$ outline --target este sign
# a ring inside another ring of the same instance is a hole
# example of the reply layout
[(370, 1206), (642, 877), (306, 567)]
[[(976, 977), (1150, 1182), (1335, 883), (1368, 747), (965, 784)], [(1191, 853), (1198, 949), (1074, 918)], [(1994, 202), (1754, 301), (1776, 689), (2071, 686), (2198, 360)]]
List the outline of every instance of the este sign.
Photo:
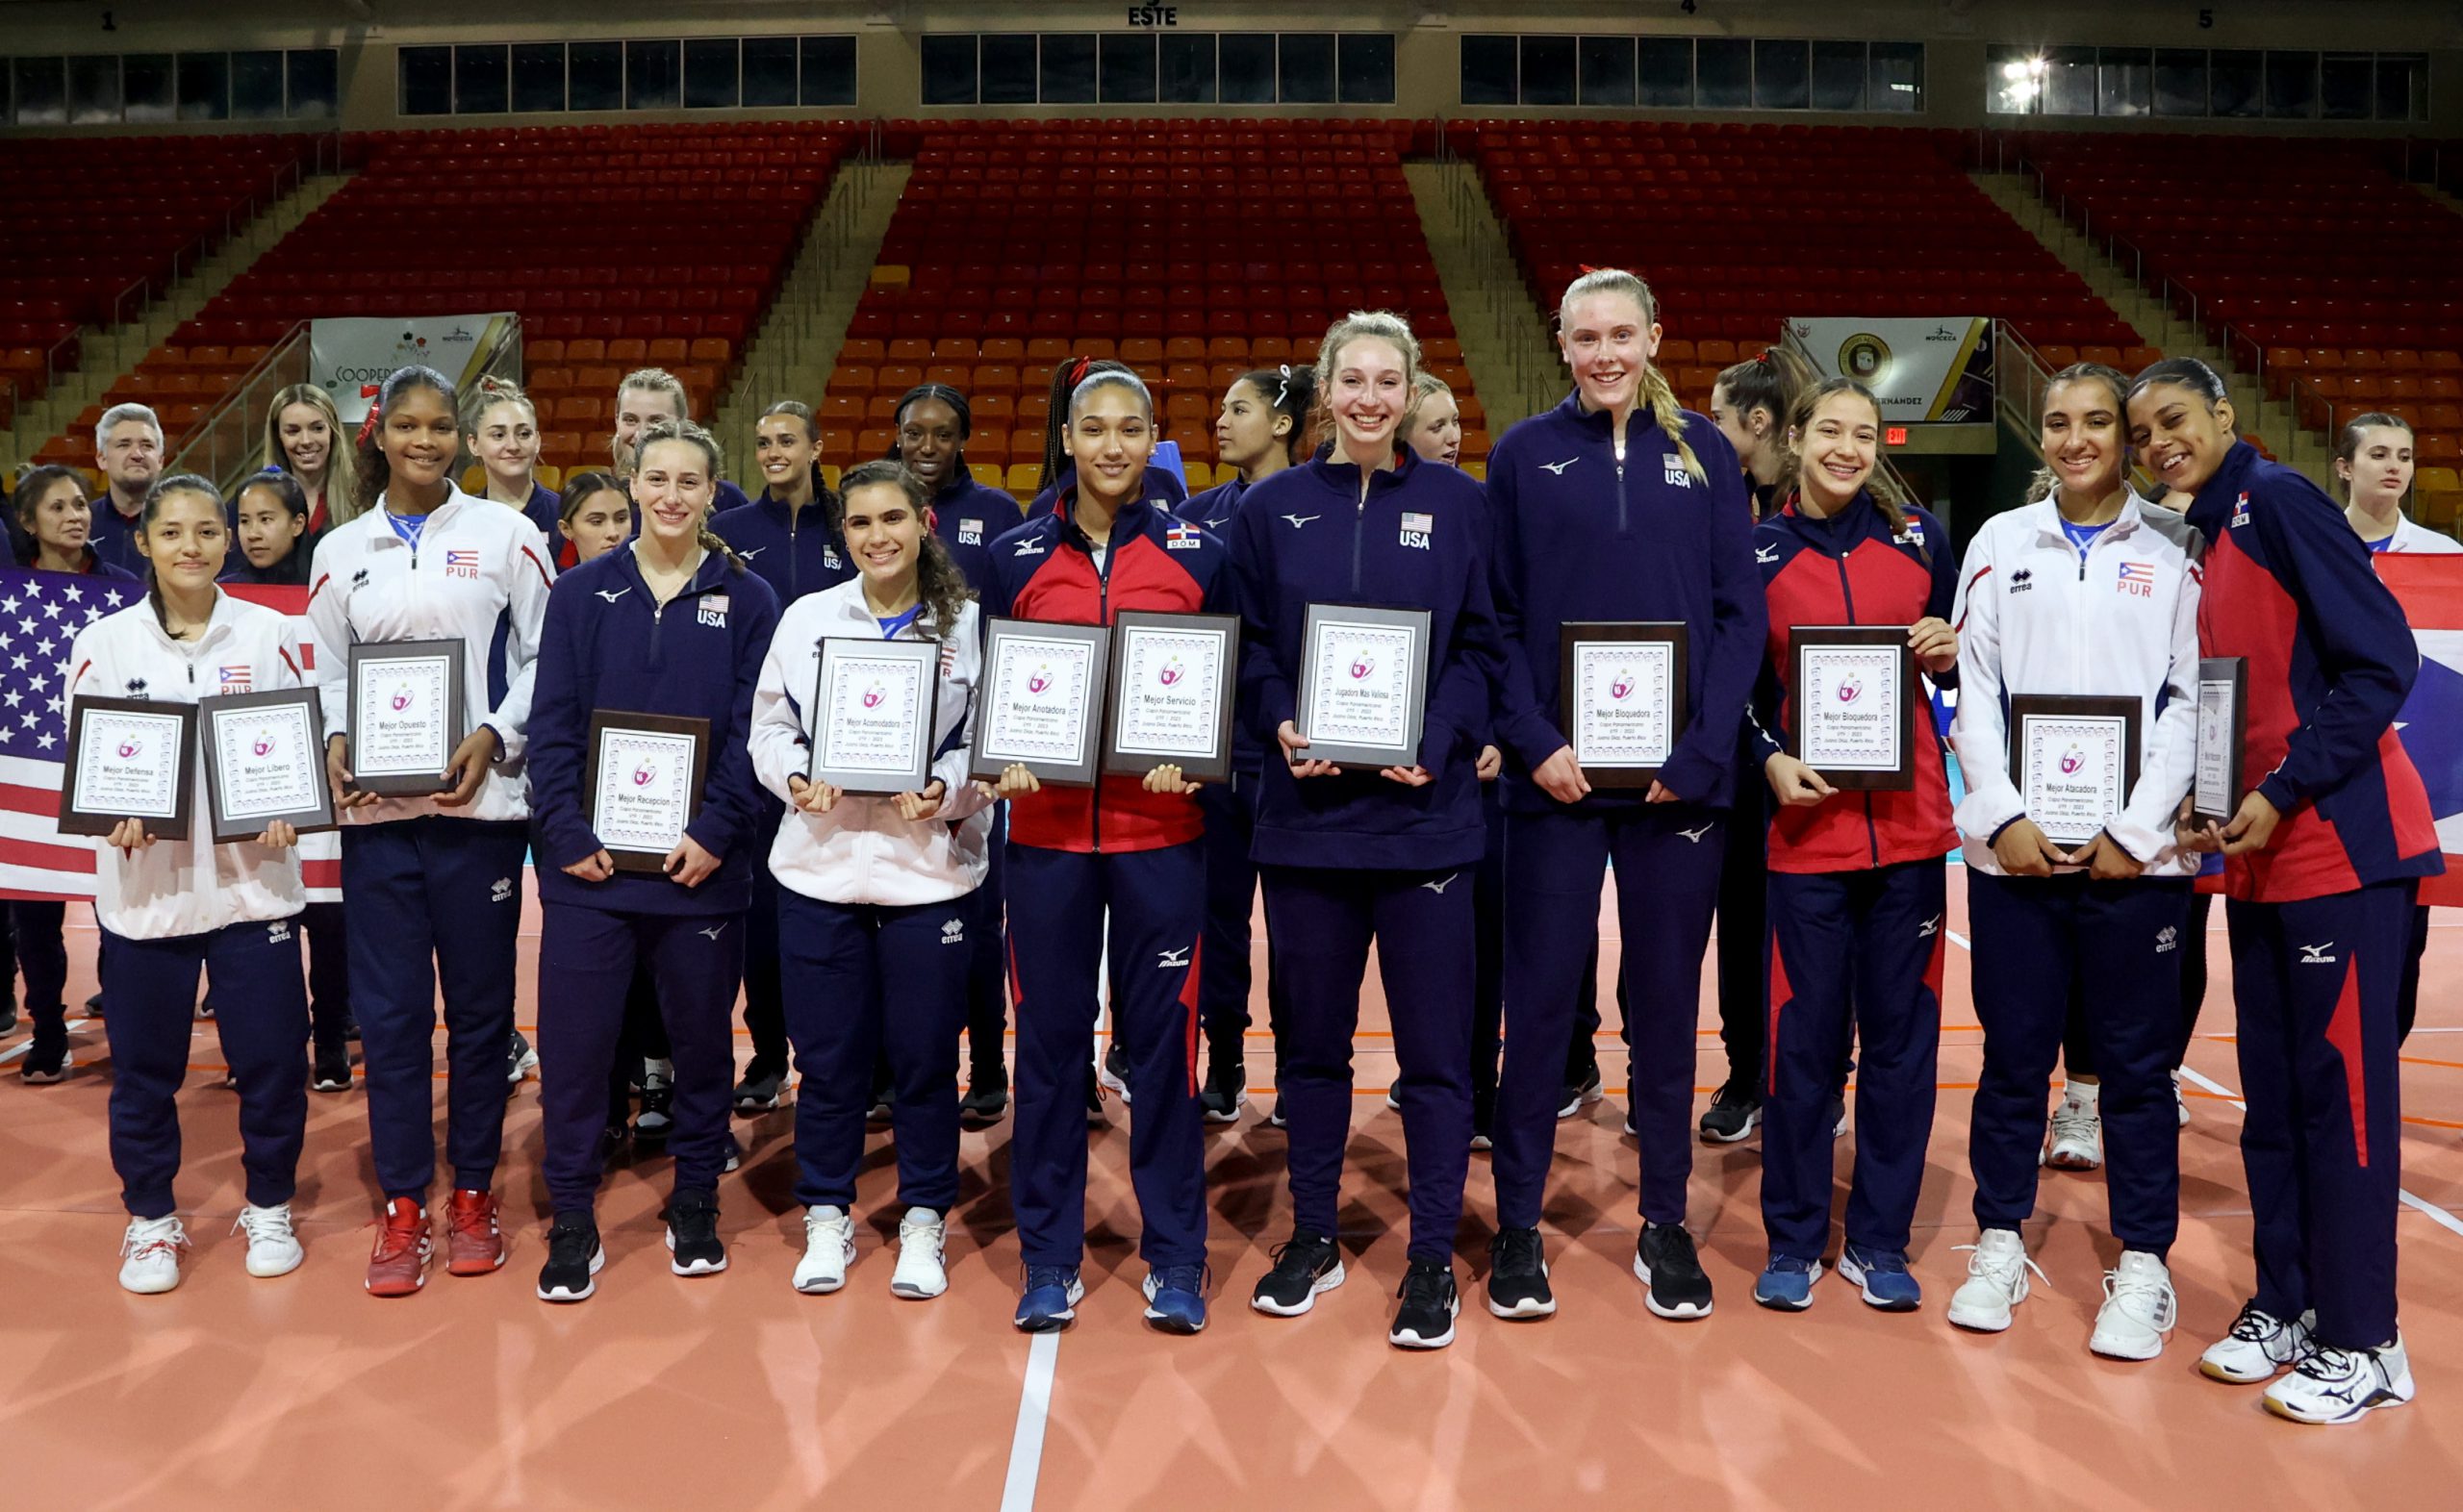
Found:
[(1149, 4), (1127, 7), (1128, 24), (1133, 27), (1177, 27), (1179, 6)]

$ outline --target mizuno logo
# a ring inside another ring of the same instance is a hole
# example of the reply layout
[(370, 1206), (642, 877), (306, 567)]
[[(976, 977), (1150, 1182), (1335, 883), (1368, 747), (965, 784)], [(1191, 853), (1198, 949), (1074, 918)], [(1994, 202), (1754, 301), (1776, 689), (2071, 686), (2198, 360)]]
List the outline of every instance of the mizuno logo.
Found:
[(1458, 872), (1439, 880), (1423, 883), (1421, 886), (1434, 893), (1442, 895), (1451, 883), (1458, 879), (1460, 873)]
[(1031, 539), (1021, 542), (1013, 551), (1013, 557), (1023, 557), (1046, 554), (1047, 548), (1045, 542), (1038, 539)]
[(1756, 564), (1766, 565), (1776, 562), (1780, 548), (1774, 543), (1761, 546), (1756, 549)]
[(1932, 938), (1938, 934), (1942, 920), (1942, 916), (1938, 914), (1925, 920), (1918, 928), (1919, 938)]
[(1561, 462), (1538, 465), (1545, 470), (1550, 471), (1552, 475), (1561, 477), (1564, 471), (1581, 459), (1577, 457), (1566, 459)]
[(1319, 516), (1310, 516), (1285, 515), (1280, 517), (1293, 525), (1295, 529), (1323, 517)]
[(1157, 969), (1186, 968), (1190, 963), (1191, 946), (1182, 946), (1176, 949), (1165, 950), (1158, 953)]
[(597, 595), (608, 602), (613, 603), (631, 591), (628, 587), (623, 589), (613, 591), (597, 591)]
[(2302, 952), (2300, 964), (2335, 964), (2339, 958), (2325, 953), (2333, 948), (2334, 942), (2330, 941), (2317, 945), (2305, 945), (2298, 947)]
[(740, 548), (737, 553), (744, 560), (749, 561), (757, 556), (767, 549), (767, 546), (749, 548)]
[(719, 940), (722, 936), (725, 927), (724, 923), (721, 922), (715, 926), (698, 931), (701, 936), (714, 942)]
[(1680, 829), (1678, 833), (1690, 842), (1698, 844), (1714, 825), (1706, 823), (1694, 829), (1687, 830)]

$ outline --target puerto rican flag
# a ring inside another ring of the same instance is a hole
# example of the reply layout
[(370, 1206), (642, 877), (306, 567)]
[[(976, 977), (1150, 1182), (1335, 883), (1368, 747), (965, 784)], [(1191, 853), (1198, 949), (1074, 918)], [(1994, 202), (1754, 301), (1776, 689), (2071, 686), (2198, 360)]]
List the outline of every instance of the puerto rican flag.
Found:
[(474, 549), (448, 549), (445, 554), (445, 564), (448, 569), (466, 568), (475, 571), (479, 564), (479, 553)]
[(2378, 555), (2373, 561), (2403, 608), (2421, 651), (2421, 667), (2411, 693), (2397, 718), (2396, 729), (2424, 782), (2447, 864), (2446, 875), (2423, 880), (2419, 900), (2427, 905), (2463, 906), (2463, 555)]
[(2151, 563), (2142, 562), (2123, 562), (2119, 568), (2119, 580), (2123, 583), (2139, 583), (2152, 585), (2155, 580), (2154, 568)]

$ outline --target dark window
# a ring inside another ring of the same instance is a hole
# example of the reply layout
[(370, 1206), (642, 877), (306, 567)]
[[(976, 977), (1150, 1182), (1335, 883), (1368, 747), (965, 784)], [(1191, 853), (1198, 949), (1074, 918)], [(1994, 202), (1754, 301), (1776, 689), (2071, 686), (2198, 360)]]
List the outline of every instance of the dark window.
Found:
[(740, 41), (735, 38), (694, 38), (683, 43), (684, 66), (684, 105), (689, 109), (736, 109), (741, 103)]
[(921, 56), (922, 77), (922, 103), (927, 106), (973, 105), (978, 99), (978, 38), (972, 34), (926, 34), (922, 38)]
[(1987, 112), (1991, 114), (2031, 114), (2039, 111), (2044, 63), (2028, 48), (2005, 45), (1987, 48)]
[(1098, 38), (1092, 33), (1045, 34), (1041, 39), (1039, 99), (1046, 103), (1084, 104), (1097, 101), (1098, 74)]
[(1279, 37), (1279, 100), (1283, 103), (1332, 104), (1335, 99), (1335, 38), (1333, 34), (1287, 33)]
[(2105, 48), (2098, 52), (2098, 90), (2097, 113), (2103, 116), (2132, 117), (2147, 115), (2151, 111), (2151, 56), (2148, 50)]
[(1101, 37), (1099, 91), (1102, 102), (1150, 104), (1156, 100), (1157, 38), (1152, 32), (1139, 34), (1108, 34)]
[(1760, 110), (1802, 110), (1808, 104), (1808, 44), (1802, 40), (1759, 40), (1754, 43), (1754, 104)]
[[(445, 46), (400, 47), (397, 52), (398, 88), (397, 92), (398, 113), (403, 115), (431, 115), (451, 113), (451, 93), (452, 49)], [(188, 82), (185, 56), (181, 64), (180, 92), (184, 115), (187, 103)]]
[(2041, 113), (2047, 115), (2091, 116), (2096, 113), (2098, 80), (2097, 51), (2091, 47), (2060, 47), (2044, 49)]
[(2375, 112), (2377, 119), (2395, 121), (2423, 121), (2428, 119), (2428, 63), (2425, 55), (2380, 55), (2375, 62)]
[(229, 118), (229, 54), (220, 52), (178, 54), (177, 66), (178, 113), (181, 120), (220, 120)]
[(14, 99), (13, 74), (10, 60), (0, 56), (0, 123), (13, 120)]
[(568, 46), (569, 109), (577, 112), (621, 110), (623, 102), (624, 59), (622, 43), (614, 41), (575, 41)]
[(1276, 39), (1273, 34), (1246, 33), (1226, 33), (1219, 36), (1219, 97), (1222, 104), (1273, 104), (1276, 100)]
[(1517, 103), (1517, 39), (1510, 35), (1467, 34), (1460, 37), (1460, 98), (1464, 105), (1513, 105)]
[[(848, 35), (807, 37), (800, 40), (801, 79), (798, 99), (804, 107), (844, 107), (855, 104), (857, 64), (855, 38)], [(749, 66), (749, 41), (748, 45), (748, 70)], [(750, 85), (748, 77), (748, 105)]]
[(673, 110), (680, 103), (680, 44), (674, 40), (646, 40), (624, 42), (625, 79), (624, 100), (626, 110)]
[(1638, 105), (1647, 107), (1690, 108), (1694, 102), (1693, 71), (1694, 50), (1690, 38), (1640, 38), (1637, 43)]
[(2207, 56), (2201, 49), (2158, 49), (2153, 54), (2152, 80), (2153, 114), (2168, 117), (2202, 117), (2208, 113)]
[(232, 119), (277, 120), (284, 117), (284, 54), (278, 49), (238, 51), (230, 55), (232, 104)]
[(1727, 38), (1701, 38), (1695, 43), (1696, 103), (1702, 109), (1740, 110), (1749, 108), (1752, 101), (1753, 44), (1749, 39)]
[(1525, 36), (1520, 38), (1520, 103), (1525, 106), (1548, 106), (1575, 104), (1577, 38), (1569, 36)]
[[(115, 123), (122, 119), (120, 62), (118, 55), (87, 55), (68, 58), (66, 81), (67, 117), (71, 124)], [(277, 114), (279, 111), (278, 80), (277, 76)]]
[[(175, 86), (173, 58), (168, 54), (129, 55), (122, 59), (122, 87), (126, 120), (131, 123), (163, 123), (175, 119)], [(292, 97), (295, 108), (300, 101), (299, 60), (322, 56), (330, 62), (333, 53), (293, 53)]]
[(1579, 40), (1577, 72), (1580, 102), (1585, 106), (1628, 107), (1635, 105), (1635, 38), (1622, 37), (1584, 37)]
[(510, 100), (512, 111), (524, 113), (562, 112), (567, 108), (565, 44), (551, 43), (514, 44), (510, 54), (511, 82)]
[(1344, 104), (1394, 104), (1396, 100), (1396, 43), (1392, 34), (1343, 34), (1338, 38), (1337, 67), (1338, 101)]
[(1925, 51), (1922, 43), (1871, 42), (1868, 47), (1868, 82), (1866, 109), (1878, 112), (1919, 113), (1924, 109)]
[(1866, 49), (1864, 43), (1816, 40), (1811, 45), (1810, 108), (1819, 111), (1857, 112), (1866, 109)]
[(2374, 58), (2370, 55), (2327, 53), (2320, 59), (2320, 95), (2321, 114), (2325, 119), (2366, 120), (2372, 118), (2374, 100)]
[(1165, 103), (1214, 103), (1216, 98), (1216, 39), (1212, 34), (1184, 34), (1167, 33), (1159, 38), (1159, 99)]
[(23, 125), (57, 125), (66, 123), (66, 87), (63, 62), (60, 57), (15, 58), (13, 65), (16, 123)]
[(2263, 54), (2253, 50), (2216, 50), (2209, 54), (2210, 107), (2213, 115), (2220, 117), (2251, 118), (2264, 114)]
[(747, 108), (792, 107), (800, 103), (798, 84), (799, 40), (795, 38), (745, 38), (742, 42), (742, 104)]
[(980, 37), (980, 82), (979, 104), (1032, 104), (1037, 98), (1037, 66), (1036, 37), (1032, 34), (988, 34)]
[(454, 90), (456, 113), (499, 113), (508, 110), (508, 47), (504, 45), (457, 45), (454, 50)]
[(2318, 101), (2318, 57), (2317, 53), (2270, 51), (2265, 54), (2265, 114), (2271, 118), (2314, 119)]

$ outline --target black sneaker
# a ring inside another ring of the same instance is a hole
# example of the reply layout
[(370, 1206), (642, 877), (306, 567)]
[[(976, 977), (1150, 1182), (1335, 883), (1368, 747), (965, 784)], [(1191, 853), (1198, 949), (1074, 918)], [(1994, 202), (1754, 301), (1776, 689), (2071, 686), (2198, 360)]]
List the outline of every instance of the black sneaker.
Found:
[(21, 1081), (30, 1084), (55, 1084), (66, 1080), (71, 1063), (69, 1044), (64, 1023), (56, 1021), (38, 1021), (20, 1070)]
[(85, 1008), (89, 1017), (102, 1017), (104, 1012), (104, 995), (98, 990), (86, 1000)]
[(1499, 1231), (1490, 1244), (1491, 1270), (1486, 1283), (1488, 1310), (1497, 1317), (1509, 1319), (1533, 1319), (1552, 1316), (1556, 1310), (1540, 1235), (1536, 1228), (1508, 1228)]
[(1297, 1230), (1291, 1240), (1274, 1249), (1275, 1266), (1256, 1284), (1251, 1302), (1256, 1310), (1277, 1316), (1297, 1317), (1310, 1310), (1317, 1295), (1342, 1285), (1345, 1277), (1339, 1250), (1332, 1238)]
[(1645, 1305), (1655, 1316), (1675, 1320), (1691, 1320), (1706, 1317), (1713, 1311), (1713, 1286), (1699, 1264), (1691, 1235), (1681, 1225), (1647, 1223), (1638, 1245), (1634, 1273), (1646, 1284)]
[(783, 1064), (769, 1061), (756, 1054), (733, 1091), (733, 1108), (738, 1116), (750, 1117), (777, 1109), (781, 1104), (786, 1069)]
[(1595, 1061), (1579, 1080), (1568, 1082), (1562, 1089), (1557, 1115), (1560, 1121), (1577, 1117), (1584, 1105), (1603, 1100), (1602, 1077)]
[(645, 1070), (634, 1131), (636, 1145), (663, 1145), (673, 1129), (673, 1091), (672, 1077), (653, 1063)]
[(1761, 1099), (1752, 1088), (1732, 1077), (1719, 1088), (1698, 1123), (1699, 1134), (1704, 1141), (1722, 1144), (1738, 1143), (1749, 1136), (1761, 1120)]
[(727, 1144), (727, 1151), (723, 1167), (724, 1172), (732, 1173), (740, 1169), (745, 1151), (740, 1143), (730, 1134)]
[(0, 996), (0, 1035), (4, 1035), (14, 1031), (19, 1021), (19, 1010), (17, 1001), (13, 994), (13, 979), (10, 985), (10, 990), (5, 996)]
[(632, 1135), (632, 1129), (629, 1121), (613, 1121), (604, 1126), (599, 1134), (597, 1147), (597, 1163), (603, 1175), (623, 1162)]
[(318, 1093), (343, 1093), (350, 1090), (353, 1080), (351, 1063), (346, 1044), (337, 1044), (329, 1047), (319, 1046), (315, 1053), (312, 1088)]
[(1199, 1095), (1204, 1120), (1209, 1123), (1228, 1124), (1238, 1122), (1240, 1108), (1247, 1102), (1245, 1063), (1235, 1056), (1215, 1061), (1209, 1065), (1206, 1081)]
[(358, 1043), (362, 1040), (362, 1032), (355, 1015), (346, 1017), (342, 1037), (347, 1042)]
[(671, 1270), (677, 1275), (696, 1276), (717, 1273), (727, 1269), (727, 1254), (718, 1232), (719, 1205), (714, 1192), (697, 1190), (675, 1193), (665, 1212), (668, 1247), (672, 1250)]
[(1125, 1046), (1115, 1033), (1110, 1041), (1103, 1057), (1100, 1077), (1102, 1085), (1117, 1094), (1125, 1105), (1130, 1101), (1130, 1065)]
[(584, 1300), (595, 1293), (597, 1273), (603, 1268), (605, 1258), (593, 1215), (587, 1212), (557, 1213), (548, 1233), (548, 1257), (540, 1273), (536, 1294), (544, 1301), (567, 1303)]
[(980, 1126), (996, 1122), (1007, 1112), (1010, 1093), (1005, 1068), (996, 1063), (971, 1073), (967, 1092), (960, 1103), (961, 1121)]
[(867, 1112), (867, 1122), (869, 1126), (885, 1127), (892, 1122), (894, 1090), (890, 1083), (884, 1067), (876, 1076)]
[(1389, 1343), (1402, 1348), (1432, 1349), (1445, 1347), (1453, 1341), (1460, 1303), (1457, 1286), (1449, 1266), (1434, 1262), (1411, 1261), (1397, 1295), (1401, 1300), (1389, 1332)]
[(529, 1072), (535, 1071), (540, 1063), (538, 1054), (523, 1035), (518, 1029), (512, 1033), (508, 1047), (507, 1075), (509, 1096), (517, 1090)]

